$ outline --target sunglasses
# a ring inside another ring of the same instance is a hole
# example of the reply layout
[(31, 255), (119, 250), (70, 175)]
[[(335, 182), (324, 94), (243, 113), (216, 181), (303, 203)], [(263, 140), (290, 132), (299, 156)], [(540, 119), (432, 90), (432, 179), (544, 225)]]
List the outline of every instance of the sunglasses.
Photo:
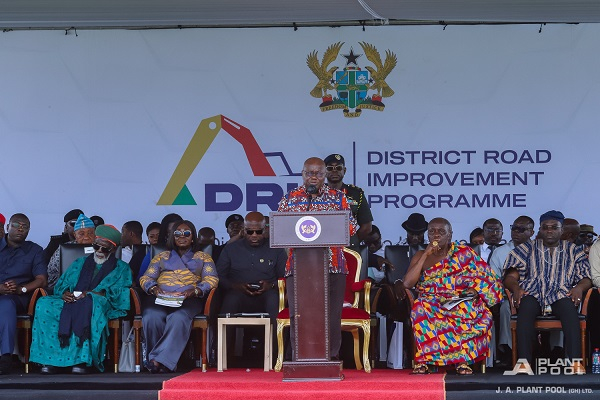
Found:
[(185, 231), (176, 230), (173, 234), (175, 238), (184, 237), (189, 238), (187, 237), (191, 237), (192, 233), (190, 230), (183, 230)]
[(98, 251), (102, 253), (107, 254), (111, 252), (112, 248), (103, 246), (95, 243), (92, 246), (95, 251)]
[(10, 226), (15, 229), (22, 229), (23, 231), (27, 231), (31, 228), (28, 225), (19, 223), (20, 222), (11, 222)]
[(580, 232), (579, 237), (584, 238), (589, 238), (593, 239), (595, 237), (594, 234), (590, 233), (581, 233)]
[(250, 229), (246, 229), (245, 231), (247, 235), (251, 236), (252, 235), (256, 233), (258, 235), (262, 235), (263, 233), (263, 229), (252, 230)]
[(76, 220), (70, 220), (72, 221), (68, 221), (66, 224), (72, 227), (74, 227), (76, 223)]
[(523, 233), (530, 229), (527, 227), (520, 227), (515, 225), (511, 225), (511, 230), (519, 233)]
[(326, 166), (326, 170), (330, 172), (333, 171), (342, 171), (344, 169), (344, 165), (340, 164), (341, 165), (330, 166)]

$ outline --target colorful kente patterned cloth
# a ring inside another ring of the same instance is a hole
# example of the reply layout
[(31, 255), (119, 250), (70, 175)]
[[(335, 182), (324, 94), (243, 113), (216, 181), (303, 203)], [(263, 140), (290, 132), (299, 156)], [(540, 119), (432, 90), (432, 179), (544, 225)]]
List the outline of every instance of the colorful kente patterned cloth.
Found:
[[(411, 314), (416, 346), (415, 362), (436, 365), (448, 365), (466, 362), (471, 363), (487, 356), (493, 319), (489, 308), (502, 300), (502, 289), (501, 282), (491, 268), (469, 247), (454, 242), (451, 247), (447, 257), (424, 272), (417, 285), (419, 295), (413, 306)], [(442, 308), (442, 299), (448, 299), (458, 295), (468, 288), (474, 288), (479, 294), (479, 298), (461, 303), (449, 310)]]
[[(316, 197), (310, 203), (310, 211), (347, 210), (351, 210), (350, 206), (346, 197), (343, 192), (329, 187), (325, 183), (319, 190)], [(278, 212), (307, 212), (309, 207), (308, 196), (306, 191), (306, 187), (303, 185), (286, 194), (280, 201), (278, 207)], [(345, 263), (345, 259), (342, 251), (342, 247), (329, 247), (329, 273), (337, 273), (348, 274), (348, 269)], [(293, 275), (294, 269), (294, 250), (290, 249), (285, 272), (286, 277)], [(357, 230), (357, 226), (356, 221), (351, 213), (349, 228), (350, 236), (354, 235)]]
[(145, 273), (140, 279), (140, 285), (145, 292), (157, 284), (161, 290), (171, 293), (181, 293), (188, 289), (194, 288), (198, 288), (204, 296), (208, 294), (213, 287), (217, 287), (218, 283), (218, 277), (215, 264), (209, 255), (200, 251), (194, 253), (191, 249), (181, 256), (174, 250), (159, 253), (153, 258)]

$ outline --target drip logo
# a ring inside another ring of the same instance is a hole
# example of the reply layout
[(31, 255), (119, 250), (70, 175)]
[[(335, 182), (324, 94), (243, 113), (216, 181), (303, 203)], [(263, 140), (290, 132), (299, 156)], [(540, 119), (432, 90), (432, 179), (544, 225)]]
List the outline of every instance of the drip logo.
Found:
[[(292, 172), (283, 152), (264, 153), (250, 130), (242, 125), (222, 115), (219, 115), (202, 120), (189, 143), (157, 203), (159, 205), (197, 205), (196, 200), (187, 186), (187, 182), (218, 134), (223, 130), (237, 141), (242, 146), (254, 177), (272, 177), (275, 181), (276, 173), (267, 158), (272, 157), (280, 158), (281, 162), (288, 172), (280, 176), (298, 177), (302, 174)], [(278, 202), (285, 192), (298, 185), (297, 182), (286, 182), (286, 188), (274, 182), (247, 183), (243, 188), (229, 182), (204, 184), (205, 194), (204, 211), (237, 211), (246, 199), (246, 210), (256, 210), (260, 204), (265, 204), (272, 210), (276, 210)], [(218, 201), (219, 195), (227, 196), (229, 201)]]

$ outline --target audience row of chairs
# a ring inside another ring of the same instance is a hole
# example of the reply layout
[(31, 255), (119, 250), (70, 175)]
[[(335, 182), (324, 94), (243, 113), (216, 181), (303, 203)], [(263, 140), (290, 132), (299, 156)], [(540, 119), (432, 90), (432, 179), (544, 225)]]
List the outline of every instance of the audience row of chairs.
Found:
[[(371, 282), (368, 278), (368, 250), (366, 246), (356, 246), (349, 248), (344, 248), (344, 252), (350, 272), (347, 278), (345, 301), (352, 307), (344, 307), (341, 329), (352, 333), (354, 344), (354, 358), (357, 369), (364, 368), (366, 372), (370, 372), (374, 353), (374, 337), (378, 333), (375, 329), (371, 335), (371, 327), (377, 325), (377, 320), (370, 310), (377, 311), (377, 305), (384, 290), (377, 291), (372, 300)], [(119, 351), (119, 340), (124, 320), (131, 321), (137, 345), (135, 355), (136, 365), (140, 366), (141, 362), (142, 298), (146, 294), (132, 288), (130, 292), (131, 298), (131, 311), (124, 319), (110, 320), (109, 325), (110, 333), (109, 357), (112, 361), (116, 373)], [(195, 365), (206, 371), (208, 365), (207, 348), (208, 328), (216, 324), (218, 301), (215, 297), (216, 290), (214, 288), (207, 298), (203, 312), (195, 317), (193, 322), (192, 337), (196, 357), (200, 356)], [(23, 354), (26, 372), (29, 372), (29, 348), (31, 340), (31, 330), (35, 309), (35, 301), (41, 296), (47, 295), (47, 290), (39, 289), (34, 292), (27, 314), (18, 316), (19, 343)], [(385, 257), (395, 266), (395, 270), (386, 270), (386, 281), (393, 284), (394, 280), (404, 278), (414, 248), (403, 245), (386, 246)], [(278, 355), (275, 370), (281, 370), (284, 352), (283, 331), (290, 323), (285, 294), (285, 280), (281, 279), (279, 283), (279, 314), (277, 320)], [(60, 246), (62, 274), (74, 260), (87, 254), (89, 246), (74, 244), (64, 244)], [(553, 315), (538, 317), (535, 328), (540, 330), (561, 329), (560, 321)], [(591, 289), (582, 303), (580, 318), (582, 336), (581, 341), (583, 354), (586, 354), (586, 326), (587, 306)], [(134, 245), (134, 253), (139, 251), (150, 252), (151, 258), (166, 249), (160, 246)], [(516, 363), (516, 310), (512, 307), (512, 319), (511, 324), (512, 334), (513, 364)], [(407, 289), (408, 298), (404, 318), (412, 305), (413, 293)], [(389, 286), (387, 289), (388, 301), (394, 301), (393, 292)], [(410, 343), (413, 335), (406, 335), (409, 341), (407, 351), (414, 352)], [(212, 247), (208, 246), (202, 250), (212, 255)], [(362, 361), (360, 354), (360, 333), (362, 333)], [(116, 254), (117, 258), (121, 256), (120, 247)]]

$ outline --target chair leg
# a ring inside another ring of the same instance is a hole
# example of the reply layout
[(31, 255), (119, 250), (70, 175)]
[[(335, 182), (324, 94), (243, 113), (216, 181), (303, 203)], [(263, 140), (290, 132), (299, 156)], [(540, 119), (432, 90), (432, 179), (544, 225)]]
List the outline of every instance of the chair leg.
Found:
[(25, 373), (28, 374), (29, 372), (29, 360), (30, 356), (31, 336), (31, 327), (25, 329), (25, 338), (24, 355), (25, 369)]
[(587, 352), (587, 348), (586, 344), (587, 340), (586, 332), (587, 326), (586, 328), (585, 324), (581, 324), (581, 338), (582, 358), (582, 364), (584, 369), (586, 368), (587, 362), (586, 364)]
[(141, 372), (141, 351), (140, 353), (141, 341), (140, 328), (136, 327), (134, 327), (135, 349), (135, 372)]
[(516, 366), (517, 358), (517, 341), (516, 326), (511, 326), (512, 346), (512, 362), (513, 368), (515, 364)]
[(365, 322), (362, 325), (364, 341), (363, 346), (363, 358), (364, 368), (365, 372), (370, 373), (371, 371), (371, 366), (369, 358), (370, 340), (371, 335), (370, 324), (370, 320)]
[(363, 369), (363, 367), (360, 358), (360, 350), (359, 335), (358, 328), (355, 328), (351, 330), (351, 331), (353, 338), (353, 342), (354, 358), (356, 366), (356, 369), (359, 370)]
[(277, 361), (274, 370), (277, 372), (281, 371), (283, 362), (284, 352), (283, 330), (285, 325), (283, 321), (277, 320), (277, 338), (278, 348)]
[[(120, 330), (118, 325), (116, 328), (113, 328), (113, 344), (112, 355), (114, 366), (114, 373), (118, 373), (118, 366), (119, 344), (119, 336)], [(119, 320), (119, 324), (120, 326), (120, 322)]]
[(202, 346), (201, 350), (202, 366), (202, 372), (207, 372), (207, 363), (208, 365), (207, 358), (207, 349), (206, 351), (207, 345), (207, 330), (206, 328), (202, 328)]

